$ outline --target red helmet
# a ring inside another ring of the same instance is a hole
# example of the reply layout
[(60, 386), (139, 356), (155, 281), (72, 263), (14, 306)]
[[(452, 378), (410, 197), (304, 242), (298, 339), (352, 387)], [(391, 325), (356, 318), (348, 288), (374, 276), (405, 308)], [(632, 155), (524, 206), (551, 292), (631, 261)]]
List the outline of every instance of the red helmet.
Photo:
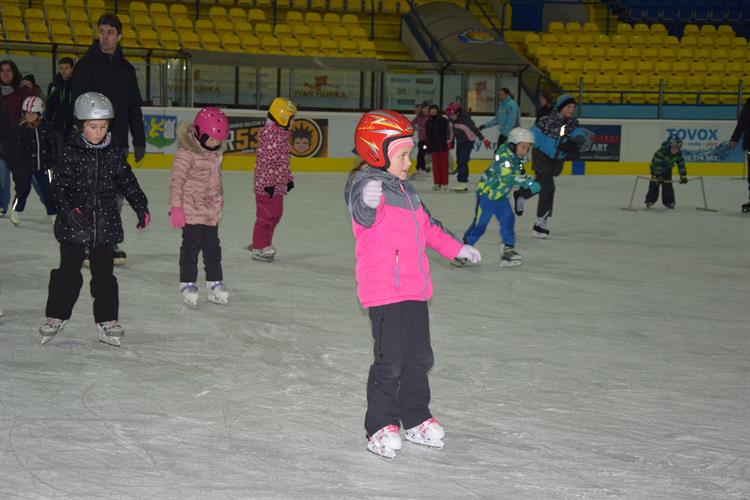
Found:
[(386, 169), (391, 165), (388, 156), (388, 145), (396, 139), (412, 137), (414, 130), (409, 120), (399, 113), (391, 110), (376, 110), (364, 114), (356, 126), (354, 139), (356, 152), (366, 163), (373, 167)]

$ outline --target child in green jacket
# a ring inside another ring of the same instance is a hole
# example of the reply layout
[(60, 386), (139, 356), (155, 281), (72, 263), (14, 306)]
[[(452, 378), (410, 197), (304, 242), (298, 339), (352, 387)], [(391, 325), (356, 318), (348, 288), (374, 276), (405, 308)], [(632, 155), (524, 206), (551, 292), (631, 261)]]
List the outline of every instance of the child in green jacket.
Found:
[[(477, 199), (474, 218), (463, 238), (464, 243), (474, 245), (484, 233), (493, 215), (497, 218), (500, 225), (501, 253), (500, 265), (504, 267), (521, 265), (522, 257), (515, 250), (514, 214), (509, 201), (508, 196), (512, 189), (518, 187), (528, 188), (533, 193), (539, 192), (539, 184), (526, 177), (523, 167), (529, 152), (535, 141), (532, 133), (526, 129), (517, 127), (511, 130), (506, 143), (498, 147), (495, 152), (494, 160), (479, 180), (476, 190)], [(455, 259), (453, 263), (459, 267), (466, 264), (466, 259)]]
[(679, 184), (685, 184), (688, 182), (685, 162), (681, 152), (682, 141), (676, 134), (671, 134), (667, 140), (661, 146), (654, 155), (650, 166), (651, 172), (651, 180), (645, 201), (647, 208), (652, 206), (658, 199), (659, 195), (659, 187), (662, 186), (662, 201), (665, 206), (670, 209), (674, 209), (675, 205), (675, 199), (672, 178), (672, 169), (676, 163), (680, 177)]

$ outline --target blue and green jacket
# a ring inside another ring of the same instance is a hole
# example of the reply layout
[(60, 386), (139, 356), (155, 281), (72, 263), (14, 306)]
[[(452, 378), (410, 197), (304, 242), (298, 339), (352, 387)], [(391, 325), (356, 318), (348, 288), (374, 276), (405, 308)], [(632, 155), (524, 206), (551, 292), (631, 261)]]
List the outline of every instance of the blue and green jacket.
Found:
[(650, 167), (652, 176), (657, 177), (665, 176), (666, 172), (671, 172), (672, 168), (676, 164), (680, 176), (685, 176), (687, 175), (685, 162), (681, 150), (676, 154), (672, 154), (670, 145), (665, 140), (654, 155)]
[(476, 195), (486, 197), (491, 200), (498, 200), (506, 197), (511, 190), (515, 187), (520, 187), (529, 188), (533, 181), (525, 177), (523, 167), (525, 160), (517, 157), (506, 142), (496, 149), (494, 155), (494, 160), (489, 167), (485, 171), (478, 182), (476, 190)]

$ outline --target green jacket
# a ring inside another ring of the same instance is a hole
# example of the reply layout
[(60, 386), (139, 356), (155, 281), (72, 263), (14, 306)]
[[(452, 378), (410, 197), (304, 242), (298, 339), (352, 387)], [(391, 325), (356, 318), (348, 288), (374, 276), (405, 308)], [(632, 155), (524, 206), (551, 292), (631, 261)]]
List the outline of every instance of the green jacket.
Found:
[(650, 167), (652, 176), (657, 177), (662, 177), (672, 170), (673, 167), (676, 163), (680, 177), (687, 175), (685, 163), (681, 151), (673, 155), (667, 142), (665, 141), (654, 155)]
[(526, 178), (522, 167), (525, 161), (515, 155), (506, 143), (497, 148), (494, 155), (494, 160), (489, 167), (482, 175), (477, 185), (476, 192), (478, 196), (484, 196), (492, 200), (498, 200), (504, 198), (515, 187), (529, 187), (533, 180)]

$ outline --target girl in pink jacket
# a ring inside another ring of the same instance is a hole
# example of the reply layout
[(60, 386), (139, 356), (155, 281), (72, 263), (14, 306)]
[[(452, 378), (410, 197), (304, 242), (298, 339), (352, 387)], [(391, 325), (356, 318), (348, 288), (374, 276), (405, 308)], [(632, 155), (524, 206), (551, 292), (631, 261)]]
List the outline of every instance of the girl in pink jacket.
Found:
[(290, 169), (290, 130), (297, 108), (289, 99), (278, 97), (269, 106), (268, 119), (259, 133), (254, 174), (254, 188), (256, 203), (256, 217), (251, 244), (248, 248), (252, 253), (252, 259), (268, 262), (272, 261), (276, 253), (272, 243), (273, 233), (282, 216), (284, 196), (295, 186)]
[(208, 290), (208, 301), (219, 304), (228, 304), (229, 294), (223, 282), (220, 242), (218, 236), (218, 226), (224, 205), (221, 169), (224, 143), (229, 135), (229, 123), (224, 113), (217, 108), (208, 107), (198, 111), (193, 124), (183, 123), (178, 128), (178, 147), (172, 166), (170, 186), (170, 223), (175, 228), (182, 229), (182, 245), (180, 251), (180, 288), (184, 303), (191, 307), (196, 307), (200, 292), (196, 284), (198, 255), (202, 250)]
[(430, 392), (427, 374), (434, 360), (429, 338), (429, 323), (427, 302), (433, 294), (426, 248), (431, 248), (450, 261), (459, 256), (479, 263), (480, 253), (470, 245), (464, 245), (437, 220), (432, 217), (411, 184), (406, 181), (413, 144), (411, 123), (403, 116), (390, 110), (379, 110), (363, 114), (355, 130), (355, 149), (364, 162), (349, 175), (344, 195), (352, 217), (352, 225), (356, 243), (356, 271), (358, 296), (363, 306), (369, 308), (374, 340), (374, 361), (370, 369), (367, 392), (368, 407), (365, 422), (369, 451), (390, 460), (401, 447), (400, 426), (404, 426), (406, 439), (426, 446), (443, 447), (444, 429), (429, 411)]

